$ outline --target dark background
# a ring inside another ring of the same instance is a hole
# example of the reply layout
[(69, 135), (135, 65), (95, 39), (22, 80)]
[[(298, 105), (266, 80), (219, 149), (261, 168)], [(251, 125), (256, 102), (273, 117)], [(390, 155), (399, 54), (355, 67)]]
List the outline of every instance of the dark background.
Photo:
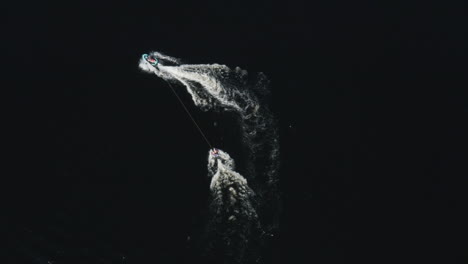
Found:
[[(281, 189), (284, 202), (279, 233), (272, 239), (267, 263), (349, 263), (353, 261), (379, 263), (387, 259), (454, 263), (467, 258), (465, 203), (467, 180), (467, 33), (465, 8), (462, 1), (434, 2), (429, 1), (381, 3), (374, 1), (292, 1), (282, 3), (225, 1), (191, 2), (153, 1), (125, 4), (108, 1), (96, 3), (25, 1), (5, 5), (6, 20), (2, 35), (2, 87), (5, 108), (2, 128), (6, 158), (2, 173), (3, 229), (7, 242), (0, 262), (8, 263), (193, 263), (200, 260), (188, 238), (199, 233), (205, 223), (209, 181), (206, 176), (206, 159), (208, 148), (165, 82), (138, 69), (138, 61), (142, 53), (155, 50), (180, 58), (187, 63), (217, 63), (240, 67), (252, 73), (263, 71), (271, 80), (271, 109), (278, 118), (281, 144)], [(237, 128), (229, 117), (198, 111), (182, 87), (175, 87), (213, 144), (240, 158), (235, 149)]]

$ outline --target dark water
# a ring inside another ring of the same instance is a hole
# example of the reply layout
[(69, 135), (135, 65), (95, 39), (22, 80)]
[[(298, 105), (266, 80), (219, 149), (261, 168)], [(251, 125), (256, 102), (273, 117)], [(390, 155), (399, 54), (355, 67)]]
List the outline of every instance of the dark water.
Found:
[[(455, 3), (441, 6), (431, 3), (382, 6), (375, 4), (338, 1), (314, 2), (311, 8), (299, 0), (280, 4), (209, 3), (192, 6), (164, 3), (122, 5), (113, 3), (88, 6), (84, 4), (22, 3), (8, 5), (2, 69), (7, 110), (3, 119), (5, 163), (2, 174), (2, 230), (8, 244), (3, 249), (1, 263), (191, 263), (203, 260), (193, 240), (202, 230), (207, 218), (209, 186), (206, 170), (207, 146), (164, 82), (138, 71), (139, 55), (149, 50), (159, 50), (183, 59), (188, 63), (220, 63), (254, 72), (263, 71), (272, 81), (271, 111), (278, 117), (281, 146), (280, 189), (284, 196), (280, 231), (267, 242), (266, 263), (346, 263), (352, 260), (379, 262), (383, 259), (411, 256), (415, 260), (442, 260), (447, 263), (466, 257), (458, 240), (465, 235), (463, 207), (467, 152), (466, 99), (466, 28), (463, 22), (463, 8)], [(235, 160), (242, 160), (232, 117), (198, 111), (181, 88), (179, 93), (211, 141), (228, 152)]]

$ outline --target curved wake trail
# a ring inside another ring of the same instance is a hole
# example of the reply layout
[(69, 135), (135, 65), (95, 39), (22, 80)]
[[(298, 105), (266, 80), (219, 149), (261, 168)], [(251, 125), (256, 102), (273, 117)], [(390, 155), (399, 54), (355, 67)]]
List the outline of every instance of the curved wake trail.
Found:
[[(249, 174), (251, 178), (256, 177), (258, 173), (267, 183), (272, 184), (276, 182), (277, 178), (279, 148), (278, 135), (274, 118), (266, 107), (260, 104), (257, 94), (267, 94), (268, 79), (261, 73), (257, 75), (255, 80), (251, 81), (246, 71), (239, 68), (231, 69), (225, 65), (213, 64), (205, 64), (191, 65), (181, 64), (178, 59), (153, 51), (150, 55), (158, 58), (160, 62), (157, 66), (152, 66), (149, 62), (142, 58), (139, 67), (145, 71), (153, 73), (169, 82), (180, 83), (184, 85), (191, 96), (194, 103), (203, 110), (215, 110), (222, 109), (226, 111), (232, 111), (238, 114), (244, 142), (248, 148), (251, 162)], [(263, 167), (254, 166), (261, 158)]]
[[(231, 235), (226, 235), (232, 231), (245, 240), (252, 236), (253, 227), (260, 228), (260, 223), (264, 232), (270, 232), (276, 228), (279, 211), (279, 199), (277, 189), (279, 145), (276, 122), (267, 107), (260, 102), (261, 97), (268, 94), (268, 80), (261, 72), (252, 78), (246, 71), (239, 68), (232, 69), (224, 65), (214, 64), (199, 64), (193, 65), (181, 64), (180, 60), (157, 52), (152, 52), (140, 60), (139, 66), (142, 70), (155, 74), (168, 82), (182, 84), (187, 90), (196, 106), (205, 111), (210, 110), (218, 111), (222, 110), (236, 113), (242, 134), (242, 141), (247, 149), (246, 179), (234, 171), (233, 162), (227, 153), (221, 151), (215, 158), (210, 154), (208, 168), (212, 177), (211, 188), (213, 196), (212, 208), (214, 220), (213, 226), (220, 228), (222, 236), (227, 241), (233, 241), (233, 244), (225, 242), (224, 246), (234, 248), (247, 248), (235, 245), (241, 239), (230, 239)], [(225, 218), (228, 214), (236, 224), (234, 230)], [(222, 229), (218, 223), (227, 221), (223, 226), (228, 229)], [(237, 252), (237, 257), (245, 254), (242, 252)], [(247, 178), (252, 186), (247, 185)], [(146, 58), (150, 57), (153, 63)]]

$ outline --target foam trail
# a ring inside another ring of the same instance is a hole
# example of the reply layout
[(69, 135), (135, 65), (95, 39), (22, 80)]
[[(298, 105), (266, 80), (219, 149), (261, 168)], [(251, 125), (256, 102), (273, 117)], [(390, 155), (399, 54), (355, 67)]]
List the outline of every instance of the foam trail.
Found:
[(208, 171), (211, 178), (210, 191), (211, 189), (211, 218), (207, 237), (209, 250), (223, 260), (223, 263), (249, 263), (259, 260), (258, 248), (262, 232), (255, 207), (255, 195), (252, 189), (248, 186), (247, 181), (244, 177), (235, 171), (234, 161), (225, 151), (219, 150), (215, 156), (211, 150), (208, 159)]
[(213, 64), (203, 64), (193, 65), (181, 64), (178, 59), (156, 52), (152, 52), (148, 55), (158, 58), (159, 62), (158, 66), (153, 66), (143, 58), (140, 61), (139, 67), (145, 71), (153, 73), (169, 82), (180, 83), (185, 86), (195, 104), (203, 110), (216, 109), (237, 112), (243, 136), (243, 140), (249, 151), (248, 164), (249, 178), (260, 177), (260, 181), (267, 183), (268, 188), (274, 186), (277, 180), (279, 145), (275, 121), (266, 107), (260, 104), (258, 95), (267, 93), (268, 80), (261, 72), (252, 83), (246, 71), (239, 68), (231, 69), (225, 65)]
[(222, 235), (217, 238), (223, 240), (218, 244), (225, 248), (217, 251), (233, 253), (233, 259), (254, 259), (250, 256), (246, 257), (247, 251), (252, 253), (256, 239), (261, 240), (260, 229), (266, 233), (274, 232), (278, 224), (277, 220), (279, 212), (279, 198), (277, 190), (277, 184), (279, 146), (276, 122), (267, 107), (261, 103), (261, 99), (268, 94), (267, 86), (269, 81), (261, 72), (253, 77), (249, 76), (246, 71), (237, 67), (232, 69), (224, 65), (214, 64), (198, 64), (194, 65), (182, 64), (180, 60), (157, 52), (152, 52), (147, 55), (158, 60), (157, 65), (152, 64), (144, 58), (140, 59), (139, 67), (143, 70), (154, 74), (169, 82), (182, 84), (187, 90), (196, 106), (205, 111), (210, 110), (222, 110), (236, 113), (242, 133), (242, 141), (247, 149), (245, 177), (234, 171), (234, 163), (227, 153), (221, 151), (216, 158), (210, 153), (208, 167), (211, 178), (212, 201), (211, 205), (213, 221), (210, 226), (217, 233)]

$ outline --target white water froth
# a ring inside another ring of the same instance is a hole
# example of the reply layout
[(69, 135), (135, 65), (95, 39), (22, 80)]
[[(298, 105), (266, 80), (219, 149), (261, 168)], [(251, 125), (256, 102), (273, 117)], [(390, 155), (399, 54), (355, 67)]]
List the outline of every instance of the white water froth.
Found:
[(143, 70), (154, 74), (170, 83), (180, 83), (186, 88), (196, 106), (204, 110), (222, 110), (236, 113), (242, 133), (242, 141), (247, 149), (245, 177), (235, 171), (235, 163), (228, 153), (221, 150), (210, 150), (208, 158), (208, 173), (211, 178), (210, 188), (211, 196), (211, 218), (208, 235), (208, 243), (214, 252), (223, 252), (225, 263), (249, 263), (253, 260), (257, 263), (258, 259), (253, 252), (262, 239), (264, 233), (276, 229), (279, 200), (276, 186), (278, 169), (279, 143), (275, 120), (265, 105), (260, 103), (259, 96), (267, 94), (267, 78), (260, 72), (252, 82), (245, 70), (238, 68), (232, 69), (224, 65), (214, 64), (201, 64), (193, 65), (181, 64), (180, 60), (157, 52), (152, 52), (148, 55), (159, 60), (158, 64), (154, 66), (143, 58), (140, 61), (139, 67)]
[[(159, 58), (159, 64), (155, 67), (143, 58), (140, 61), (139, 67), (145, 71), (153, 73), (169, 82), (184, 84), (194, 103), (203, 110), (216, 109), (237, 112), (243, 136), (243, 140), (249, 151), (248, 164), (249, 178), (255, 178), (258, 173), (262, 174), (263, 180), (268, 185), (274, 185), (277, 180), (279, 145), (275, 121), (266, 107), (261, 105), (257, 94), (266, 93), (267, 78), (262, 74), (258, 74), (255, 82), (249, 81), (247, 71), (238, 68), (232, 69), (224, 65), (214, 64), (198, 64), (194, 65), (180, 64), (180, 60), (157, 52), (152, 52), (148, 55)], [(263, 159), (261, 169), (256, 164), (258, 159)]]

